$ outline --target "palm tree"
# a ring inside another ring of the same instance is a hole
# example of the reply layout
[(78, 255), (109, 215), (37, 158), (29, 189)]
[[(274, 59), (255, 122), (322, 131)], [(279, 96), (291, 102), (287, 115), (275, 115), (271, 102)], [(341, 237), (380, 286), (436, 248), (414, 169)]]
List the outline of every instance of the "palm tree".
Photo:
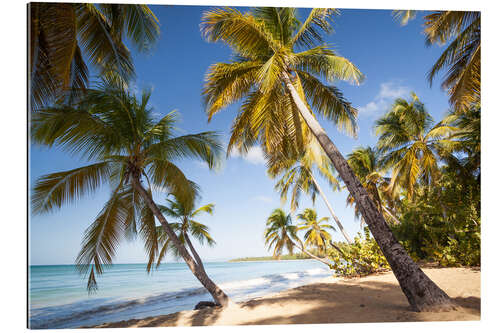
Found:
[(323, 217), (318, 220), (317, 214), (315, 210), (310, 208), (307, 208), (301, 213), (297, 215), (297, 218), (303, 222), (299, 224), (298, 230), (305, 230), (304, 240), (305, 246), (309, 245), (314, 247), (318, 249), (320, 253), (326, 253), (327, 244), (331, 240), (331, 236), (327, 229), (335, 230), (335, 228), (329, 224), (323, 222), (328, 222), (328, 217)]
[[(371, 199), (382, 214), (387, 215), (399, 225), (400, 222), (388, 206), (394, 201), (394, 194), (389, 193), (391, 179), (389, 177), (385, 177), (385, 171), (381, 166), (379, 153), (370, 147), (358, 147), (346, 157), (349, 165), (369, 194)], [(347, 198), (347, 205), (354, 206), (356, 218), (360, 218), (360, 211), (355, 202), (353, 197), (350, 193)]]
[[(215, 241), (209, 233), (209, 227), (195, 220), (193, 220), (203, 213), (213, 214), (215, 204), (207, 204), (195, 209), (195, 200), (187, 200), (173, 195), (173, 200), (167, 199), (168, 206), (158, 205), (161, 212), (165, 215), (179, 221), (169, 224), (175, 230), (181, 243), (186, 244), (199, 266), (204, 267), (202, 260), (194, 247), (189, 236), (190, 235), (199, 241), (202, 245), (205, 243), (210, 246), (215, 246)], [(167, 235), (161, 226), (158, 226), (157, 231), (161, 248), (158, 255), (157, 268), (169, 250), (176, 258), (182, 258), (178, 250), (172, 243)], [(195, 196), (195, 199), (199, 196)]]
[(331, 32), (330, 21), (337, 10), (331, 9), (313, 9), (303, 23), (299, 21), (294, 8), (282, 8), (267, 7), (254, 9), (245, 14), (231, 8), (216, 9), (205, 12), (202, 17), (201, 30), (206, 39), (212, 42), (222, 41), (230, 46), (234, 55), (232, 62), (215, 64), (210, 67), (204, 91), (208, 119), (230, 104), (245, 98), (232, 125), (232, 132), (227, 151), (234, 146), (243, 151), (257, 143), (261, 144), (265, 152), (270, 153), (281, 150), (282, 146), (303, 148), (304, 132), (311, 132), (318, 141), (354, 198), (375, 239), (381, 248), (411, 305), (416, 310), (446, 309), (452, 307), (452, 301), (438, 286), (434, 284), (412, 260), (398, 241), (342, 155), (314, 116), (313, 110), (330, 120), (340, 128), (352, 133), (356, 126), (356, 111), (343, 97), (340, 91), (333, 85), (325, 85), (321, 79), (331, 83), (339, 79), (359, 83), (363, 77), (361, 73), (351, 62), (335, 53), (323, 43), (322, 32)]
[[(431, 84), (438, 73), (447, 68), (448, 70), (441, 85), (443, 89), (447, 90), (450, 96), (450, 102), (458, 111), (465, 111), (472, 105), (479, 102), (481, 91), (480, 87), (481, 71), (481, 17), (480, 12), (464, 11), (436, 11), (424, 17), (424, 32), (427, 46), (437, 43), (444, 44), (451, 40), (449, 44), (428, 73), (428, 78)], [(392, 12), (396, 17), (401, 19), (403, 25), (416, 16), (416, 11), (400, 10)]]
[(30, 101), (33, 109), (49, 105), (69, 88), (73, 93), (65, 97), (76, 97), (88, 86), (89, 71), (87, 61), (98, 70), (100, 74), (106, 73), (126, 81), (134, 76), (134, 68), (130, 53), (123, 40), (124, 35), (128, 36), (128, 41), (140, 51), (149, 50), (159, 36), (159, 21), (147, 5), (71, 3), (29, 3), (29, 19), (30, 39), (29, 43), (30, 85)]
[(282, 254), (285, 248), (288, 250), (289, 254), (293, 254), (293, 249), (294, 247), (310, 256), (310, 257), (319, 261), (331, 267), (331, 263), (326, 260), (327, 259), (317, 257), (306, 249), (304, 245), (300, 240), (297, 234), (297, 227), (293, 223), (291, 214), (286, 214), (283, 210), (278, 208), (272, 211), (271, 215), (267, 218), (265, 233), (264, 232), (265, 243), (268, 247), (268, 250), (273, 249), (273, 256), (279, 258)]
[(481, 132), (480, 105), (475, 105), (465, 113), (450, 112), (442, 122), (449, 125), (455, 129), (446, 140), (443, 140), (439, 154), (446, 162), (448, 167), (457, 171), (460, 176), (459, 180), (475, 179), (478, 184), (480, 182), (481, 166), (480, 167), (481, 157)]
[(97, 288), (95, 274), (101, 274), (105, 265), (111, 264), (118, 244), (122, 237), (140, 233), (144, 240), (150, 263), (154, 262), (159, 249), (155, 218), (159, 221), (165, 233), (193, 273), (213, 297), (216, 303), (227, 305), (229, 300), (225, 293), (209, 278), (204, 270), (183, 245), (153, 200), (152, 190), (156, 188), (165, 189), (181, 200), (193, 200), (197, 188), (174, 162), (183, 158), (197, 158), (207, 163), (210, 168), (216, 167), (222, 150), (216, 133), (212, 132), (174, 136), (174, 125), (178, 118), (174, 111), (156, 121), (148, 104), (150, 92), (144, 90), (140, 100), (121, 87), (105, 82), (94, 89), (90, 89), (78, 105), (59, 105), (43, 109), (33, 115), (31, 127), (32, 138), (35, 143), (60, 147), (93, 163), (73, 170), (59, 172), (43, 176), (35, 184), (31, 207), (34, 213), (44, 213), (52, 211), (85, 195), (91, 194), (98, 188), (107, 183), (111, 184), (111, 196), (95, 220), (85, 232), (82, 248), (76, 260), (77, 265), (83, 274), (88, 274), (88, 288), (90, 292)]
[(407, 192), (409, 199), (411, 199), (416, 185), (419, 180), (428, 185), (435, 182), (439, 176), (438, 159), (438, 151), (440, 143), (455, 129), (441, 122), (433, 125), (433, 120), (417, 96), (413, 92), (411, 102), (401, 98), (396, 99), (389, 112), (381, 118), (376, 121), (376, 132), (379, 136), (377, 146), (382, 155), (381, 162), (383, 168), (392, 168), (392, 179), (389, 186), (392, 190), (397, 186), (404, 188)]
[(283, 202), (286, 202), (288, 193), (290, 190), (292, 195), (290, 204), (292, 213), (298, 208), (298, 203), (301, 193), (304, 192), (310, 195), (314, 203), (317, 193), (319, 193), (342, 234), (348, 243), (352, 243), (351, 239), (343, 227), (339, 219), (336, 215), (326, 196), (315, 177), (313, 170), (314, 167), (319, 170), (321, 176), (323, 176), (334, 190), (340, 189), (338, 180), (334, 177), (334, 172), (328, 159), (315, 139), (311, 139), (306, 151), (298, 163), (292, 159), (287, 160), (286, 158), (279, 159), (281, 163), (277, 163), (269, 167), (268, 174), (273, 178), (281, 176), (274, 188), (279, 191)]

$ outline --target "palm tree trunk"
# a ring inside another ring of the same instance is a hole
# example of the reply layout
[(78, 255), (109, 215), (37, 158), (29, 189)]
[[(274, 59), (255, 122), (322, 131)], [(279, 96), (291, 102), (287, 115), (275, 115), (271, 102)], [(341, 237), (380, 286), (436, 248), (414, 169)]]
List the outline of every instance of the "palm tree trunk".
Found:
[(171, 228), (162, 213), (149, 194), (144, 188), (141, 183), (139, 177), (132, 177), (132, 185), (139, 193), (160, 223), (170, 239), (192, 272), (200, 282), (212, 296), (215, 302), (223, 306), (228, 306), (231, 302), (229, 298), (208, 276), (202, 266), (198, 265), (196, 261), (191, 256), (185, 247)]
[(440, 311), (456, 308), (447, 294), (428, 278), (420, 268), (409, 256), (403, 247), (397, 240), (381, 214), (377, 209), (366, 190), (359, 181), (342, 155), (304, 103), (291, 82), (290, 77), (285, 73), (283, 77), (287, 87), (301, 115), (311, 131), (314, 135), (333, 164), (355, 200), (372, 234), (380, 247), (410, 304), (412, 309), (416, 311)]
[(325, 264), (331, 268), (332, 264), (328, 261), (322, 258), (316, 256), (311, 253), (304, 248), (306, 247), (300, 247), (294, 243), (293, 243), (296, 248), (310, 256), (312, 258), (321, 262)]
[(311, 171), (311, 178), (322, 198), (330, 212), (333, 218), (347, 242), (352, 245), (352, 240), (344, 229), (341, 223), (336, 215), (333, 210), (333, 209), (330, 204), (321, 188), (317, 182), (314, 176)]
[(186, 241), (191, 252), (199, 266), (204, 270), (204, 266), (201, 259), (198, 254), (191, 242), (189, 237), (188, 237), (187, 233), (184, 233), (184, 237)]
[(394, 216), (394, 215), (389, 209), (382, 205), (382, 209), (393, 219), (396, 223), (401, 224), (401, 221)]

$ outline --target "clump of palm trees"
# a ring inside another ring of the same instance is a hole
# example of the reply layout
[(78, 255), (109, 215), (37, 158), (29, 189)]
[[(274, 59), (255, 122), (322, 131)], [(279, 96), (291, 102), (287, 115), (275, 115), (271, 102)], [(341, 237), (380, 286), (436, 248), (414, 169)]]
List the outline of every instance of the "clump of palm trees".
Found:
[[(331, 267), (331, 262), (325, 257), (328, 244), (331, 239), (331, 235), (328, 230), (336, 230), (333, 226), (327, 223), (329, 218), (325, 217), (318, 219), (315, 209), (308, 208), (296, 216), (300, 222), (296, 226), (293, 222), (293, 218), (290, 213), (286, 213), (280, 208), (274, 209), (267, 220), (264, 235), (265, 244), (268, 246), (268, 250), (272, 250), (273, 256), (279, 259), (285, 249), (287, 250), (290, 255), (293, 255), (294, 249), (306, 254), (311, 258), (319, 261)], [(305, 233), (302, 241), (297, 233), (304, 231)]]
[[(453, 304), (448, 296), (422, 272), (393, 234), (389, 224), (404, 224), (409, 210), (405, 204), (454, 195), (462, 189), (450, 183), (450, 175), (464, 175), (463, 188), (471, 189), (471, 207), (465, 214), (478, 225), (476, 198), (480, 175), (480, 14), (471, 12), (437, 12), (426, 17), (427, 43), (444, 42), (456, 36), (429, 73), (430, 81), (444, 67), (451, 67), (443, 85), (449, 92), (454, 111), (436, 125), (415, 94), (410, 100), (398, 99), (386, 115), (377, 121), (376, 128), (380, 137), (376, 148), (361, 147), (344, 158), (317, 119), (321, 117), (335, 124), (340, 131), (355, 136), (357, 112), (334, 84), (338, 79), (358, 84), (364, 79), (361, 71), (346, 58), (340, 56), (324, 42), (323, 35), (332, 32), (332, 22), (338, 13), (336, 9), (312, 9), (304, 22), (299, 21), (295, 8), (264, 7), (242, 12), (232, 8), (219, 8), (205, 11), (201, 24), (202, 35), (208, 42), (224, 42), (234, 53), (229, 62), (212, 64), (208, 71), (203, 93), (208, 120), (231, 104), (242, 101), (233, 122), (227, 152), (236, 149), (243, 153), (255, 145), (261, 145), (267, 159), (269, 176), (279, 177), (276, 187), (285, 202), (291, 191), (291, 210), (296, 210), (302, 191), (314, 197), (319, 193), (346, 240), (350, 239), (316, 179), (315, 172), (327, 180), (331, 188), (339, 189), (341, 182), (349, 192), (348, 202), (367, 225), (391, 267), (412, 308), (418, 311), (453, 308)], [(113, 259), (117, 244), (124, 238), (142, 237), (148, 256), (148, 271), (169, 253), (182, 259), (218, 304), (229, 305), (229, 298), (208, 276), (190, 237), (212, 246), (214, 242), (207, 227), (195, 220), (201, 212), (212, 213), (212, 204), (196, 208), (198, 188), (176, 164), (179, 159), (195, 157), (215, 169), (223, 151), (216, 132), (206, 132), (176, 136), (174, 126), (178, 115), (173, 112), (156, 121), (148, 104), (150, 92), (145, 90), (139, 98), (126, 88), (134, 73), (130, 53), (123, 41), (124, 34), (140, 50), (148, 50), (158, 37), (158, 21), (146, 5), (30, 4), (30, 69), (31, 133), (33, 142), (48, 146), (57, 146), (88, 161), (86, 166), (43, 176), (36, 182), (32, 199), (32, 212), (39, 213), (53, 211), (107, 184), (112, 188), (110, 198), (86, 232), (77, 262), (82, 272), (88, 275), (88, 288), (93, 291), (97, 286), (96, 278)], [(264, 240), (276, 257), (295, 248), (329, 265), (324, 257), (334, 227), (309, 208), (297, 216), (302, 223), (294, 225), (290, 214), (278, 209), (268, 219)], [(91, 89), (88, 84), (88, 70), (84, 55), (98, 71), (103, 81)], [(152, 195), (157, 188), (171, 193), (166, 206), (158, 205)], [(398, 12), (408, 21), (414, 12)], [(449, 207), (443, 207), (445, 220), (450, 218)], [(304, 242), (297, 236), (300, 231), (305, 231)]]

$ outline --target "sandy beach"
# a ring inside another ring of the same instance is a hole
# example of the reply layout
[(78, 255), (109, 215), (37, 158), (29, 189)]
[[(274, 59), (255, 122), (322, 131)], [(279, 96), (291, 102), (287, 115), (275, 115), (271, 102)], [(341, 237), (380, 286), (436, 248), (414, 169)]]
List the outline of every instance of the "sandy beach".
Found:
[(180, 326), (234, 325), (341, 323), (392, 322), (435, 321), (457, 321), (480, 320), (480, 270), (468, 268), (424, 268), (425, 273), (451, 296), (459, 307), (452, 312), (428, 313), (419, 313), (410, 311), (406, 298), (399, 287), (394, 275), (390, 272), (353, 279), (325, 278), (319, 282), (287, 290), (276, 294), (254, 299), (225, 308), (211, 308), (194, 311), (183, 311), (167, 315), (102, 324), (94, 327), (147, 327)]

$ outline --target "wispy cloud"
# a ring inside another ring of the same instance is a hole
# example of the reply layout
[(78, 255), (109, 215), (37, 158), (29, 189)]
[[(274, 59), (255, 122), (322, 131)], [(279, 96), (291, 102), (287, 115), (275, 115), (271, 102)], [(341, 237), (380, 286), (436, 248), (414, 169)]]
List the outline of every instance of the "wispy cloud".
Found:
[(372, 101), (363, 106), (358, 107), (359, 112), (360, 116), (364, 115), (369, 116), (377, 115), (383, 112), (385, 112), (390, 105), (395, 99), (400, 97), (404, 97), (410, 94), (411, 88), (401, 85), (394, 81), (381, 83), (380, 88), (378, 93)]
[(271, 203), (273, 202), (273, 198), (268, 196), (260, 195), (258, 196), (256, 196), (252, 198), (253, 200), (260, 201), (266, 203)]
[(231, 151), (230, 156), (234, 158), (242, 158), (247, 161), (253, 164), (260, 165), (258, 164), (264, 165), (266, 162), (263, 151), (262, 150), (260, 146), (254, 146), (249, 149), (247, 153), (243, 155), (241, 153), (234, 149)]

